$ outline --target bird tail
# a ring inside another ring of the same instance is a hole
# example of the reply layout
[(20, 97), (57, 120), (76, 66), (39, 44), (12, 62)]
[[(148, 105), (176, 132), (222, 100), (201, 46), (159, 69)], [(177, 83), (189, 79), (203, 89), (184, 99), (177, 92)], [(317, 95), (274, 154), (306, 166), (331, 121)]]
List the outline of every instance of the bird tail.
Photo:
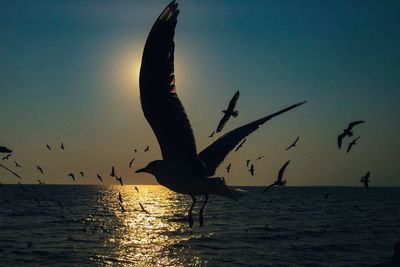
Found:
[(239, 114), (239, 112), (240, 111), (236, 110), (232, 113), (232, 116), (236, 118)]
[(233, 200), (238, 201), (238, 193), (233, 191), (226, 185), (224, 180), (222, 178), (218, 177), (212, 177), (214, 178), (209, 178), (210, 185), (211, 191), (212, 189), (212, 194), (223, 196), (229, 198)]

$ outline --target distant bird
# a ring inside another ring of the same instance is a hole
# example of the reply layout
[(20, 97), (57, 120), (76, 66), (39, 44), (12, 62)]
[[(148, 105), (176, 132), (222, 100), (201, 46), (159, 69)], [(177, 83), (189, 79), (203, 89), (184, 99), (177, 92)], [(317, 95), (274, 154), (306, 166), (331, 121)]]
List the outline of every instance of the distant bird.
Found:
[(112, 169), (110, 175), (112, 177), (116, 176), (115, 175), (115, 171), (114, 166), (112, 166)]
[(287, 146), (286, 150), (292, 149), (291, 148), (296, 146), (296, 145), (299, 140), (300, 136), (298, 136), (294, 142), (288, 147)]
[(214, 136), (215, 132), (214, 130), (208, 137), (211, 138)]
[(230, 162), (226, 168), (227, 173), (229, 173), (231, 168), (231, 164)]
[(222, 111), (224, 114), (223, 118), (221, 119), (219, 123), (216, 131), (217, 133), (221, 132), (224, 127), (226, 123), (230, 118), (231, 116), (236, 117), (240, 114), (239, 113), (238, 110), (235, 110), (235, 107), (240, 94), (239, 91), (237, 91), (230, 101), (227, 109)]
[(39, 185), (42, 185), (43, 184), (41, 180), (40, 179), (36, 179), (37, 182), (38, 180)]
[(246, 167), (248, 167), (251, 161), (249, 158), (247, 161), (246, 159)]
[(122, 196), (120, 192), (118, 192), (118, 199), (120, 203), (123, 203)]
[(46, 143), (46, 147), (50, 152), (51, 148), (48, 144), (47, 145)]
[(138, 190), (137, 186), (135, 186), (135, 190), (136, 190), (138, 194), (139, 192), (139, 188)]
[(103, 181), (102, 177), (98, 174), (97, 175), (97, 179), (102, 182), (103, 182)]
[(15, 176), (19, 178), (20, 179), (22, 179), (22, 177), (10, 169), (5, 166), (1, 164), (0, 163), (0, 167), (4, 168), (6, 170), (11, 173)]
[(5, 156), (1, 159), (4, 160), (8, 160), (11, 155), (12, 157), (12, 154), (9, 154)]
[(61, 141), (60, 149), (61, 148), (63, 150), (65, 150), (64, 145)]
[(329, 198), (330, 194), (331, 193), (325, 193), (324, 198), (325, 200)]
[(140, 208), (141, 206), (141, 211), (147, 213), (148, 214), (149, 213), (139, 201)]
[(85, 176), (83, 172), (84, 171), (80, 171), (81, 178), (82, 177), (84, 177)]
[(364, 186), (366, 189), (370, 189), (369, 188), (370, 179), (369, 181), (370, 174), (369, 170), (360, 180), (360, 182), (364, 184)]
[(121, 177), (119, 177), (115, 175), (115, 179), (119, 182), (122, 187), (123, 185), (123, 178)]
[(119, 202), (119, 205), (121, 209), (121, 212), (124, 213), (126, 211), (123, 205), (121, 205), (123, 204)]
[(137, 149), (134, 149), (134, 153), (137, 153)]
[(255, 160), (257, 161), (262, 159), (263, 158), (264, 158), (263, 154), (262, 156), (260, 156)]
[(75, 177), (73, 173), (69, 173), (68, 176), (72, 178), (73, 181), (75, 181)]
[(149, 150), (149, 146), (146, 146), (145, 150), (144, 148), (144, 152), (148, 152)]
[(0, 146), (0, 153), (12, 153), (12, 150), (11, 150), (6, 147)]
[(274, 186), (284, 186), (286, 184), (286, 180), (283, 180), (283, 176), (286, 168), (290, 162), (290, 160), (288, 160), (280, 169), (278, 175), (277, 180), (272, 184), (264, 189), (261, 193), (262, 194), (263, 194), (270, 188)]
[(25, 192), (29, 192), (19, 181), (18, 183), (19, 187)]
[(40, 166), (36, 165), (37, 170), (38, 170), (42, 173), (40, 174), (44, 174), (43, 170)]
[(132, 158), (132, 159), (129, 163), (129, 167), (131, 168), (133, 163), (135, 159), (136, 158)]
[(16, 167), (21, 168), (21, 167), (15, 160), (14, 162)]
[(348, 146), (346, 153), (348, 153), (351, 149), (353, 146), (354, 145), (358, 143), (356, 143), (357, 141), (360, 137), (359, 135), (358, 137), (351, 141)]
[(248, 139), (244, 139), (236, 148), (234, 151), (236, 152), (237, 151), (241, 148), (246, 141)]
[(251, 164), (250, 169), (248, 171), (252, 174), (250, 175), (254, 176), (255, 169), (254, 168), (254, 164)]
[(347, 128), (343, 130), (343, 133), (339, 135), (337, 141), (339, 149), (341, 148), (343, 138), (347, 136), (351, 137), (352, 135), (353, 137), (353, 132), (351, 131), (353, 127), (357, 125), (366, 122), (362, 120), (358, 120), (360, 121), (354, 121), (348, 124)]
[(199, 213), (199, 222), (203, 221), (203, 211), (209, 195), (218, 195), (237, 200), (236, 196), (220, 177), (209, 177), (215, 174), (216, 169), (223, 161), (227, 154), (235, 148), (237, 144), (267, 121), (281, 114), (297, 107), (306, 102), (301, 102), (238, 128), (222, 136), (198, 154), (193, 132), (182, 104), (176, 92), (174, 70), (174, 34), (179, 12), (177, 3), (173, 0), (164, 10), (153, 25), (145, 44), (141, 64), (139, 82), (141, 104), (144, 115), (151, 127), (158, 141), (161, 150), (162, 160), (156, 160), (151, 162), (145, 167), (136, 171), (136, 173), (146, 172), (154, 175), (160, 184), (178, 193), (189, 195), (193, 201), (188, 213), (189, 228), (193, 226), (193, 220), (192, 213), (196, 200), (195, 196), (204, 195), (205, 199)]

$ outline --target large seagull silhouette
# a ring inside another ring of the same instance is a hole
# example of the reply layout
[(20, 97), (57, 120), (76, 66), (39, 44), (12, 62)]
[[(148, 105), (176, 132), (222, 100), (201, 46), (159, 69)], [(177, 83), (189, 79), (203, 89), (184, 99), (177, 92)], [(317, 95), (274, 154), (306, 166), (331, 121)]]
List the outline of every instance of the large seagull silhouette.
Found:
[(208, 199), (209, 195), (218, 195), (237, 200), (235, 192), (230, 189), (220, 177), (211, 177), (227, 155), (231, 151), (236, 147), (238, 143), (264, 123), (272, 118), (306, 103), (301, 102), (245, 125), (225, 134), (198, 154), (192, 129), (184, 108), (176, 93), (174, 69), (174, 35), (179, 11), (177, 1), (172, 1), (164, 10), (153, 25), (146, 42), (143, 53), (140, 74), (140, 97), (143, 113), (157, 138), (161, 151), (163, 159), (150, 162), (145, 168), (139, 169), (136, 173), (144, 172), (152, 174), (160, 184), (176, 192), (189, 195), (193, 201), (188, 213), (189, 227), (193, 227), (192, 211), (196, 201), (195, 196), (204, 195), (205, 199), (199, 213), (200, 227), (204, 224), (203, 211)]

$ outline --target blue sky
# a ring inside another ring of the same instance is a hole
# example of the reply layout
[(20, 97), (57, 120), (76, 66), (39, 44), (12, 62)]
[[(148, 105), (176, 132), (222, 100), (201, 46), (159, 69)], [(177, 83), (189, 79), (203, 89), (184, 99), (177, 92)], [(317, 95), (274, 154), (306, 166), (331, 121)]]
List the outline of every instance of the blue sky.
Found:
[[(180, 13), (176, 30), (175, 60), (177, 91), (191, 120), (199, 150), (212, 141), (207, 136), (216, 126), (224, 108), (237, 89), (242, 93), (237, 104), (241, 115), (227, 124), (226, 131), (304, 99), (309, 103), (266, 124), (249, 137), (244, 149), (229, 156), (217, 174), (225, 176), (228, 184), (261, 185), (271, 182), (282, 164), (289, 159), (293, 160), (287, 170), (288, 185), (358, 185), (359, 178), (369, 170), (374, 185), (400, 186), (399, 150), (400, 78), (400, 1), (180, 1)], [(24, 166), (20, 171), (28, 182), (40, 177), (33, 167), (38, 164), (48, 171), (42, 179), (50, 183), (71, 183), (66, 174), (83, 170), (89, 175), (82, 183), (95, 183), (95, 174), (107, 175), (113, 164), (128, 183), (154, 183), (155, 179), (145, 175), (134, 175), (127, 163), (135, 156), (134, 169), (141, 167), (149, 161), (160, 157), (157, 142), (141, 111), (138, 92), (138, 72), (143, 46), (151, 26), (168, 1), (0, 1), (0, 105), (1, 144), (15, 149), (12, 158)], [(361, 137), (358, 145), (348, 154), (336, 148), (336, 137), (350, 120), (365, 119), (367, 123), (356, 128), (356, 135)], [(265, 159), (256, 162), (256, 177), (250, 177), (243, 160), (265, 154)], [(56, 146), (62, 141), (66, 144), (67, 151), (46, 151), (45, 143)], [(300, 134), (298, 148), (292, 151), (283, 151)], [(151, 149), (150, 153), (133, 154), (134, 147), (143, 150), (148, 143)], [(15, 178), (1, 172), (2, 183), (15, 182)], [(232, 162), (232, 174), (226, 175), (223, 167)]]

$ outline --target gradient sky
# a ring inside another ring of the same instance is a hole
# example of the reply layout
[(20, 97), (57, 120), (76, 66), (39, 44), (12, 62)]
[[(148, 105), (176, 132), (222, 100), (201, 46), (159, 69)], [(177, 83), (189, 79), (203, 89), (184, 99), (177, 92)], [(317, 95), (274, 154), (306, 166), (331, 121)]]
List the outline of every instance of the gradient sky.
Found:
[[(193, 126), (199, 151), (212, 141), (208, 136), (218, 123), (224, 109), (237, 89), (242, 93), (237, 104), (241, 114), (227, 123), (224, 132), (302, 100), (309, 100), (307, 104), (267, 123), (249, 137), (243, 149), (230, 154), (217, 173), (225, 176), (227, 183), (234, 185), (263, 185), (272, 182), (282, 164), (289, 159), (293, 160), (286, 171), (288, 185), (359, 185), (359, 178), (371, 170), (372, 186), (400, 186), (400, 87), (400, 1), (245, 1), (227, 0), (223, 1), (181, 1), (175, 40), (175, 61), (177, 92), (185, 107)], [(96, 173), (101, 174), (107, 183), (114, 182), (108, 174), (113, 164), (128, 184), (155, 183), (155, 179), (145, 174), (132, 174), (134, 170), (161, 156), (157, 142), (143, 115), (139, 102), (138, 73), (143, 46), (151, 26), (169, 1), (38, 1), (2, 0), (0, 4), (0, 144), (11, 148), (15, 151), (9, 162), (1, 161), (11, 167), (15, 159), (24, 167), (18, 170), (26, 183), (34, 183), (37, 177), (48, 183), (71, 183), (67, 173), (83, 170), (87, 176), (76, 183), (96, 183)], [(368, 122), (355, 128), (355, 136), (361, 135), (358, 145), (349, 154), (337, 149), (336, 138), (349, 121), (363, 119)], [(266, 155), (255, 164), (256, 175), (252, 178), (246, 170), (244, 160)], [(14, 177), (1, 170), (1, 183), (16, 183)], [(290, 151), (284, 150), (300, 134), (298, 147)], [(34, 169), (37, 164), (42, 166), (45, 172), (44, 178)], [(227, 176), (224, 167), (232, 161), (232, 172)], [(66, 145), (66, 152), (55, 149), (61, 141)], [(128, 163), (134, 155), (136, 159), (133, 170), (128, 168)], [(146, 144), (150, 144), (150, 153), (142, 153)], [(54, 147), (52, 152), (47, 152), (46, 143)], [(136, 156), (132, 151), (135, 147), (140, 149)]]

